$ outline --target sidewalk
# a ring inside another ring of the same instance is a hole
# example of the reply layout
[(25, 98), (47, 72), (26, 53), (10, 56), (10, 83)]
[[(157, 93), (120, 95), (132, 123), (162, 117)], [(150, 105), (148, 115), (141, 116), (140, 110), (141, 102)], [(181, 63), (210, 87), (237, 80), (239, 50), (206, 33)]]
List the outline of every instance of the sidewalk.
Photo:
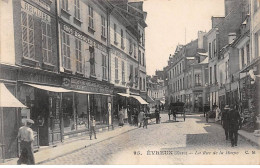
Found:
[[(40, 164), (45, 162), (49, 160), (52, 160), (58, 157), (63, 156), (67, 154), (72, 153), (83, 148), (85, 148), (91, 145), (99, 143), (106, 140), (110, 139), (119, 135), (130, 131), (139, 128), (134, 126), (126, 125), (122, 126), (124, 127), (117, 127), (113, 130), (99, 133), (97, 133), (97, 139), (93, 139), (91, 140), (90, 141), (89, 136), (85, 136), (81, 137), (76, 140), (69, 142), (60, 143), (55, 147), (49, 147), (42, 150), (41, 149), (37, 152), (34, 155), (36, 164)], [(0, 165), (16, 165), (17, 163), (18, 158), (14, 158), (9, 160), (5, 160), (5, 163), (1, 163)]]
[[(256, 145), (260, 146), (260, 137), (255, 136), (253, 132), (248, 132), (244, 130), (238, 130), (238, 134), (245, 139)], [(215, 119), (211, 118), (209, 119), (209, 123), (214, 123), (220, 126), (221, 126), (220, 122), (215, 122)], [(203, 118), (204, 118), (203, 115), (199, 115)], [(206, 122), (206, 119), (205, 120)]]

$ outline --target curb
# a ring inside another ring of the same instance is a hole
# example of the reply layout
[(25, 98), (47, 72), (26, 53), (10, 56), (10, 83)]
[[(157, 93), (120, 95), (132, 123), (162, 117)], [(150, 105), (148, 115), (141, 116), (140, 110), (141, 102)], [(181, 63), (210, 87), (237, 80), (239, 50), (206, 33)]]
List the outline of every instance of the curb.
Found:
[(249, 138), (245, 136), (240, 133), (237, 134), (240, 136), (244, 139), (252, 144), (256, 145), (256, 146), (260, 147), (260, 144), (256, 143), (258, 142), (255, 142)]
[(77, 149), (75, 149), (69, 152), (62, 154), (58, 156), (56, 156), (52, 158), (50, 158), (46, 160), (39, 162), (36, 163), (36, 165), (38, 165), (51, 161), (60, 157), (62, 157), (69, 154), (79, 151), (92, 145), (97, 144), (103, 142), (107, 140), (109, 140), (113, 138), (117, 137), (123, 134), (127, 133), (136, 129), (137, 129), (139, 128), (135, 128), (128, 130), (122, 133), (115, 136), (110, 137), (102, 140), (98, 142), (95, 142), (91, 144), (86, 145), (82, 147), (80, 147)]

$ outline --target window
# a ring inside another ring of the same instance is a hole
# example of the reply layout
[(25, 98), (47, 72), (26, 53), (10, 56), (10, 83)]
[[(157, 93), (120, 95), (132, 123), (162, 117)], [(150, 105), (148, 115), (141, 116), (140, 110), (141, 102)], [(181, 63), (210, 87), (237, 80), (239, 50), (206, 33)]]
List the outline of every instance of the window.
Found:
[(75, 39), (75, 44), (76, 48), (75, 46), (76, 61), (76, 71), (78, 72), (82, 72), (82, 55), (81, 50), (82, 46), (81, 45), (81, 41), (77, 39)]
[(129, 39), (129, 54), (132, 55), (133, 51), (133, 46), (132, 41), (133, 40)]
[(142, 46), (144, 46), (144, 36), (142, 32), (141, 38)]
[(228, 62), (225, 62), (225, 72), (226, 76), (225, 78), (227, 81), (228, 75)]
[(184, 90), (184, 82), (185, 84), (184, 80), (184, 76), (183, 79), (183, 86), (182, 86)]
[(217, 74), (216, 65), (214, 65), (214, 72), (215, 84), (217, 83)]
[(122, 83), (125, 82), (125, 65), (123, 60), (122, 63)]
[(258, 45), (260, 45), (259, 40), (259, 33), (255, 33), (255, 48), (254, 46), (255, 50), (255, 58), (259, 57), (259, 50), (260, 46)]
[(177, 65), (177, 71), (176, 71), (178, 75), (179, 73), (178, 74), (179, 70), (179, 65)]
[(115, 57), (115, 79), (118, 80), (118, 58)]
[(133, 82), (134, 80), (133, 81), (134, 77), (133, 79), (134, 75), (133, 65), (130, 65), (130, 70), (129, 81)]
[(93, 9), (91, 6), (88, 6), (89, 12), (89, 27), (93, 29), (94, 29), (94, 22)]
[(22, 11), (21, 15), (22, 27), (22, 38), (23, 52), (23, 56), (29, 58), (35, 59), (34, 39), (34, 25), (33, 16), (29, 14), (25, 13), (27, 12)]
[(143, 89), (145, 92), (145, 85), (146, 87), (145, 82), (145, 78), (143, 78)]
[(139, 49), (138, 54), (138, 61), (140, 65), (141, 63), (141, 51)]
[(121, 31), (121, 48), (124, 49), (124, 33), (122, 28)]
[(76, 18), (80, 20), (80, 1), (78, 0), (74, 0), (74, 8), (75, 14), (74, 12), (75, 18)]
[(136, 58), (136, 44), (134, 42), (134, 58)]
[(212, 84), (212, 67), (210, 67), (210, 84)]
[(258, 0), (254, 0), (254, 12), (256, 13), (257, 12), (260, 5), (260, 1)]
[(212, 58), (211, 51), (211, 43), (209, 43), (208, 49), (209, 55), (210, 60)]
[(212, 43), (212, 57), (215, 57), (216, 55), (216, 47), (215, 49), (216, 45), (215, 44), (216, 42), (215, 38)]
[(145, 66), (145, 57), (143, 52), (143, 58), (142, 56), (143, 60), (143, 66)]
[(182, 88), (182, 79), (180, 79), (180, 91)]
[(107, 78), (107, 56), (102, 54), (102, 78), (106, 80)]
[(247, 64), (251, 63), (250, 62), (250, 51), (249, 44), (246, 45), (247, 59)]
[(142, 90), (142, 78), (140, 76), (139, 81), (139, 89)]
[[(106, 23), (105, 17), (101, 16), (102, 27), (101, 25), (102, 29), (101, 28), (102, 33), (102, 36), (105, 37), (106, 37), (106, 30), (105, 21)], [(92, 18), (92, 20), (93, 20), (93, 19)]]
[(70, 50), (70, 39), (69, 34), (68, 34), (64, 32), (62, 34), (62, 47), (63, 63), (63, 67), (69, 69), (70, 69), (71, 65)]
[[(135, 70), (135, 81), (138, 85), (138, 67), (136, 67)], [(137, 85), (136, 86), (137, 88)]]
[(195, 74), (195, 86), (201, 86), (200, 75), (201, 74)]
[(241, 62), (243, 68), (245, 66), (244, 57), (244, 48), (242, 48), (241, 51)]
[(114, 24), (114, 43), (117, 44), (117, 26), (118, 25)]
[(180, 74), (181, 72), (182, 64), (180, 62)]
[(89, 49), (90, 53), (90, 75), (92, 76), (96, 76), (95, 71), (95, 56), (94, 47), (90, 47), (90, 51)]
[(42, 50), (43, 60), (44, 62), (52, 64), (52, 46), (51, 29), (51, 25), (49, 23), (43, 22), (42, 23)]
[(68, 11), (68, 0), (63, 0), (61, 1), (62, 3), (62, 9), (65, 9), (63, 10)]

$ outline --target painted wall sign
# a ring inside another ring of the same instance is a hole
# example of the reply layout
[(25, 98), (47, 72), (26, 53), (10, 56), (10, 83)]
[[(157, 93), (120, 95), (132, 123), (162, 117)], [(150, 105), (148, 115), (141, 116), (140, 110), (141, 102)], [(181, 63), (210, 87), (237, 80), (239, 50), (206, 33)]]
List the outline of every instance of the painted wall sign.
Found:
[(24, 1), (21, 1), (21, 5), (22, 9), (34, 15), (35, 16), (36, 16), (47, 22), (51, 22), (51, 17), (42, 11), (28, 3)]
[(62, 84), (64, 87), (79, 90), (89, 92), (98, 93), (109, 94), (113, 94), (113, 89), (112, 89), (108, 86), (96, 83), (97, 82), (92, 82), (79, 79), (74, 78), (68, 79), (70, 78), (63, 78), (63, 80)]
[(65, 25), (66, 24), (62, 24), (62, 26), (61, 26), (64, 31), (78, 38), (92, 46), (93, 46), (98, 49), (104, 52), (108, 52), (107, 51), (106, 47), (99, 42), (93, 40), (88, 36), (85, 34), (81, 33), (73, 28), (73, 27)]
[(34, 2), (45, 9), (49, 11), (50, 11), (50, 5), (45, 2), (42, 0), (31, 0)]

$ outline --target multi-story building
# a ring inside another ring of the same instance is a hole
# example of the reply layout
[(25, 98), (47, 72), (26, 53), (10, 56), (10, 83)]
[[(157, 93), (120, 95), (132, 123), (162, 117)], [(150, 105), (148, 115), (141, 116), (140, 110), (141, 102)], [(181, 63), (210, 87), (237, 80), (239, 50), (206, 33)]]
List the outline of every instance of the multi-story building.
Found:
[[(113, 127), (113, 104), (118, 102), (112, 99), (119, 89), (123, 89), (125, 93), (129, 91), (139, 95), (145, 90), (145, 79), (144, 34), (146, 13), (142, 11), (142, 2), (128, 3), (128, 1), (121, 1), (117, 3), (132, 7), (133, 11), (125, 11), (110, 0), (103, 1), (89, 0), (85, 1), (79, 0), (65, 0), (51, 1), (27, 0), (17, 1), (8, 0), (0, 2), (1, 16), (1, 39), (0, 81), (20, 100), (27, 108), (18, 109), (10, 108), (4, 108), (1, 117), (6, 119), (1, 128), (5, 132), (4, 137), (1, 133), (1, 152), (1, 158), (8, 158), (17, 156), (16, 134), (23, 118), (32, 118), (36, 123), (33, 129), (36, 135), (35, 147), (52, 145), (71, 137), (85, 134), (88, 130), (90, 116), (94, 116), (96, 120), (98, 129)], [(143, 46), (142, 54), (143, 62), (138, 62), (138, 49)], [(142, 30), (143, 37), (142, 44), (140, 41), (138, 30)], [(140, 20), (132, 19), (128, 16), (143, 18)], [(139, 87), (139, 77), (142, 77), (142, 85)], [(135, 98), (140, 101), (140, 96)], [(142, 69), (143, 75), (139, 74)], [(141, 69), (139, 63), (143, 65)]]

